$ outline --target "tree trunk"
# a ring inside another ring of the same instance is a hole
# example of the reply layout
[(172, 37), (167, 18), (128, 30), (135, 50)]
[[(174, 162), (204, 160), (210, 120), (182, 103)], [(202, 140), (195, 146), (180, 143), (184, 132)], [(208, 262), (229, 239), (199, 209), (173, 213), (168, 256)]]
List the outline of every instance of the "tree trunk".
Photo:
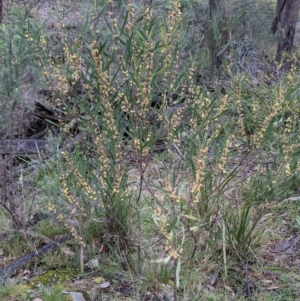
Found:
[(4, 23), (3, 22), (3, 0), (0, 0), (0, 24)]
[(279, 23), (281, 19), (281, 15), (284, 8), (287, 0), (277, 0), (276, 10), (274, 19), (272, 23), (271, 30), (272, 33), (275, 34), (277, 30), (278, 24)]
[[(288, 53), (292, 51), (296, 25), (297, 25), (299, 9), (300, 7), (300, 0), (277, 0), (277, 5), (276, 14), (272, 26), (272, 30), (275, 34), (277, 27), (278, 22), (280, 22), (280, 26), (281, 28), (280, 32), (280, 36), (277, 49), (276, 58), (277, 63), (281, 63), (283, 51)], [(289, 68), (289, 64), (285, 64), (284, 70), (285, 69)]]
[(210, 50), (212, 62), (212, 72), (217, 69), (219, 69), (222, 64), (225, 50), (222, 54), (221, 52), (223, 47), (227, 44), (230, 39), (231, 35), (230, 28), (227, 28), (229, 24), (229, 19), (227, 11), (227, 5), (226, 0), (209, 0), (210, 19), (211, 23), (210, 37)]

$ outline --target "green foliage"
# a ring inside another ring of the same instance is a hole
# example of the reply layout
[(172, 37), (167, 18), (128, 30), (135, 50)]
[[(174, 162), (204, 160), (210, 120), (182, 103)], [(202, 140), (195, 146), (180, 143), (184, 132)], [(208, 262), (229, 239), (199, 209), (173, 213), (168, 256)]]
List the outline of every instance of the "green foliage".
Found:
[(242, 208), (240, 212), (234, 212), (229, 213), (227, 217), (225, 217), (226, 236), (226, 241), (230, 249), (235, 253), (242, 258), (246, 258), (248, 254), (255, 246), (259, 237), (256, 232), (257, 225), (261, 218), (262, 214), (257, 216), (252, 222), (250, 212), (251, 204), (248, 203)]
[(41, 289), (41, 298), (46, 301), (53, 301), (60, 300), (65, 301), (69, 300), (67, 296), (63, 293), (63, 288), (60, 286), (56, 286), (56, 285), (49, 289)]
[(11, 12), (9, 22), (8, 24), (3, 23), (0, 27), (0, 44), (1, 70), (0, 75), (2, 79), (0, 87), (0, 94), (2, 98), (6, 98), (13, 99), (19, 95), (19, 88), (22, 83), (22, 77), (24, 80), (24, 73), (37, 67), (33, 62), (34, 55), (34, 51), (29, 47), (28, 42), (24, 36), (25, 32), (31, 29), (31, 24), (29, 21), (28, 23), (29, 13), (28, 9), (20, 10), (16, 8)]
[(17, 284), (13, 282), (11, 283), (10, 283), (5, 286), (0, 286), (0, 294), (1, 300), (11, 300), (11, 298), (19, 298), (22, 300), (28, 300), (28, 299), (32, 293), (32, 292), (27, 285), (21, 284)]
[[(295, 137), (296, 124), (288, 120), (291, 136), (281, 136), (285, 125), (280, 119), (294, 104), (293, 97), (296, 87), (278, 90), (274, 87), (259, 89), (245, 76), (232, 83), (233, 89), (220, 99), (197, 86), (192, 75), (197, 64), (193, 58), (185, 60), (183, 64), (177, 65), (178, 51), (182, 41), (181, 24), (170, 12), (170, 6), (180, 16), (176, 2), (171, 2), (157, 13), (152, 15), (154, 8), (150, 5), (144, 13), (130, 4), (115, 10), (108, 5), (103, 7), (96, 16), (98, 23), (110, 10), (119, 16), (106, 18), (106, 29), (97, 33), (94, 40), (81, 34), (71, 45), (62, 27), (62, 35), (65, 64), (57, 62), (44, 72), (47, 79), (57, 81), (61, 89), (53, 90), (54, 100), (63, 121), (63, 135), (68, 136), (79, 130), (83, 138), (73, 152), (64, 151), (54, 166), (55, 181), (61, 185), (61, 195), (51, 199), (49, 207), (72, 233), (77, 241), (84, 246), (91, 238), (100, 237), (117, 256), (124, 257), (126, 264), (139, 274), (143, 272), (142, 260), (147, 254), (146, 247), (149, 243), (156, 252), (164, 252), (154, 262), (172, 266), (177, 287), (180, 283), (180, 272), (183, 268), (180, 258), (188, 260), (199, 246), (197, 238), (203, 230), (215, 237), (216, 247), (222, 238), (220, 223), (213, 223), (220, 213), (224, 214), (225, 228), (225, 243), (237, 256), (238, 260), (244, 260), (250, 249), (254, 252), (259, 238), (256, 229), (259, 218), (252, 219), (252, 204), (263, 205), (266, 199), (273, 201), (289, 193), (297, 180), (295, 158), (290, 156), (295, 150), (286, 152), (286, 147)], [(245, 182), (239, 182), (239, 177), (254, 158), (262, 171), (258, 177), (250, 173)], [(82, 93), (73, 95), (72, 103), (64, 101), (68, 85), (82, 80)], [(159, 144), (177, 151), (178, 155), (152, 157)], [(270, 153), (277, 152), (276, 162), (264, 172), (264, 160)], [(226, 193), (235, 190), (236, 211), (230, 212), (229, 208), (231, 200)], [(83, 61), (85, 67), (81, 74), (77, 72), (78, 61)], [(41, 50), (48, 46), (46, 41), (37, 45)], [(42, 33), (38, 40), (47, 41), (47, 36)], [(186, 98), (186, 105), (179, 104), (182, 98)], [(176, 92), (176, 99), (170, 96)], [(152, 195), (150, 202), (148, 194)]]

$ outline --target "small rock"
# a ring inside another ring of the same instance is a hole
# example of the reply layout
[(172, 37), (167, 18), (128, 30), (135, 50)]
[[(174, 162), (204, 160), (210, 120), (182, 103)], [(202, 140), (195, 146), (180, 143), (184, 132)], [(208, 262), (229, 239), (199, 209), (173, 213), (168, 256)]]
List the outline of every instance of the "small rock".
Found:
[(100, 283), (100, 288), (103, 289), (108, 288), (110, 286), (110, 282), (105, 282), (101, 284)]
[(125, 285), (121, 287), (118, 290), (118, 291), (121, 295), (128, 296), (132, 295), (133, 293), (133, 289), (132, 287), (128, 285)]
[(96, 257), (95, 259), (92, 259), (85, 265), (91, 268), (92, 269), (99, 268), (99, 261)]
[(82, 294), (83, 293), (75, 292), (69, 292), (70, 295), (73, 301), (86, 301)]

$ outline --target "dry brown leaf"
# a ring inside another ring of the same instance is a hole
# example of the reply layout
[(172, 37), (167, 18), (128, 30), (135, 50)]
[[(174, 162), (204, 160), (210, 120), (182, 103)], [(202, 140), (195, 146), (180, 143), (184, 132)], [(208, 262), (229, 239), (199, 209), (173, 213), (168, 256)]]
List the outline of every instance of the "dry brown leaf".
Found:
[(216, 275), (212, 277), (209, 283), (210, 285), (214, 285), (216, 282), (218, 278), (218, 275)]
[(280, 288), (277, 286), (272, 286), (265, 289), (269, 290), (274, 290)]
[(259, 224), (265, 221), (272, 216), (272, 213), (267, 213), (269, 214), (265, 214), (260, 220), (258, 224)]
[(274, 282), (272, 280), (264, 279), (260, 281), (264, 282), (262, 283), (269, 284)]
[(228, 291), (234, 293), (234, 290), (230, 287), (224, 284), (224, 288)]
[(27, 276), (31, 274), (31, 271), (30, 270), (26, 270), (26, 269), (22, 271), (22, 276)]
[(75, 252), (74, 252), (68, 247), (62, 247), (60, 248), (61, 250), (65, 255), (72, 256), (76, 255)]
[(76, 213), (77, 209), (76, 206), (75, 209), (74, 207), (70, 213), (70, 215), (72, 215)]

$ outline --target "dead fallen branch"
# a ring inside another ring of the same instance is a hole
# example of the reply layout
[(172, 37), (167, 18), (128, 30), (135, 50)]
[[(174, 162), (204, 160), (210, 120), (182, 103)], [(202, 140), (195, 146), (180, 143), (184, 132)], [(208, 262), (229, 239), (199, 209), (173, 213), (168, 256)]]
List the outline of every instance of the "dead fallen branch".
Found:
[(23, 154), (37, 154), (41, 152), (46, 152), (47, 150), (47, 141), (44, 139), (17, 139), (13, 140), (4, 140), (0, 141), (0, 154), (2, 155)]
[(0, 284), (4, 284), (7, 279), (10, 278), (18, 273), (18, 271), (22, 269), (25, 265), (31, 262), (35, 257), (44, 255), (45, 254), (51, 250), (56, 248), (61, 244), (71, 239), (72, 237), (71, 235), (67, 234), (65, 235), (61, 235), (57, 237), (52, 241), (44, 246), (22, 257), (10, 264), (6, 267), (5, 268), (0, 270)]

